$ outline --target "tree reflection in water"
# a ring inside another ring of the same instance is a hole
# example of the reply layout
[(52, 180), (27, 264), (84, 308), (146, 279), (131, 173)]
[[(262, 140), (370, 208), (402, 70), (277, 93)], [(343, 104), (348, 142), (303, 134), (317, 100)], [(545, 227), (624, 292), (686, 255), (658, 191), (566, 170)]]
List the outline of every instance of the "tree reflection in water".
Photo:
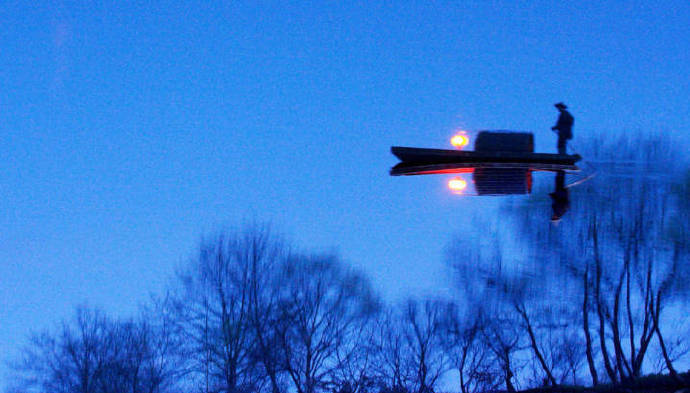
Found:
[(555, 191), (550, 193), (552, 220), (557, 221), (570, 209), (568, 215), (558, 225), (548, 224), (543, 215), (534, 212), (547, 204), (544, 196), (549, 193), (535, 190), (525, 204), (507, 201), (497, 222), (483, 221), (475, 231), (481, 238), (468, 240), (466, 234), (451, 246), (449, 262), (457, 274), (458, 286), (469, 307), (482, 316), (482, 334), (476, 336), (493, 355), (494, 373), (504, 376), (504, 388), (561, 384), (580, 384), (621, 383), (649, 373), (667, 373), (676, 378), (678, 365), (687, 367), (688, 337), (687, 301), (690, 294), (688, 257), (690, 249), (690, 171), (683, 164), (682, 152), (667, 139), (657, 138), (642, 142), (623, 139), (607, 145), (598, 145), (585, 154), (599, 170), (596, 177), (576, 187), (566, 189), (564, 172), (555, 175)]

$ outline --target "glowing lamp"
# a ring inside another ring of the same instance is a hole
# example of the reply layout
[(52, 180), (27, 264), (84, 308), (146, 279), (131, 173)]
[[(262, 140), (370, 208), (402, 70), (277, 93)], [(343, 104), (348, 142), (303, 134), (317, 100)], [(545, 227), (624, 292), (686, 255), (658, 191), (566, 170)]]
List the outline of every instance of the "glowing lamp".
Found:
[(469, 143), (469, 139), (467, 135), (463, 132), (458, 133), (452, 137), (450, 141), (452, 145), (458, 149), (461, 149)]
[(463, 179), (460, 177), (454, 177), (448, 181), (448, 188), (453, 192), (457, 194), (461, 194), (466, 189), (467, 185), (467, 181)]

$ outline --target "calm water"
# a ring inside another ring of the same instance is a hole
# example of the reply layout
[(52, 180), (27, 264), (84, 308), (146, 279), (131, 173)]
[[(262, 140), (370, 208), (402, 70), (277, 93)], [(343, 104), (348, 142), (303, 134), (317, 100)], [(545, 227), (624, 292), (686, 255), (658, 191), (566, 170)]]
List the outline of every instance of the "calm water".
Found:
[[(686, 371), (689, 332), (690, 266), (690, 169), (682, 152), (667, 140), (651, 138), (643, 141), (623, 139), (603, 145), (594, 144), (581, 152), (584, 158), (579, 173), (535, 173), (531, 193), (523, 198), (507, 197), (498, 217), (476, 217), (477, 235), (458, 239), (449, 246), (448, 259), (455, 272), (461, 300), (468, 309), (484, 314), (493, 326), (492, 340), (513, 359), (536, 363), (535, 345), (560, 379), (592, 383), (593, 373), (599, 381), (653, 372), (669, 373), (670, 368)], [(534, 339), (526, 337), (531, 329)], [(523, 373), (519, 378), (530, 378)]]

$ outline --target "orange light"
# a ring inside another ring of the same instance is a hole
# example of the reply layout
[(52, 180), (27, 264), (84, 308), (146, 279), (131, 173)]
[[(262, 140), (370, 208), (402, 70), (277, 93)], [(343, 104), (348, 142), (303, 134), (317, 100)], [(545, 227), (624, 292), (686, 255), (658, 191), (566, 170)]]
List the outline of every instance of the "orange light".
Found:
[(469, 143), (469, 139), (465, 132), (461, 131), (452, 137), (450, 141), (452, 145), (458, 149), (461, 149)]
[(451, 191), (457, 194), (462, 194), (466, 188), (467, 186), (467, 181), (463, 179), (460, 177), (455, 177), (448, 181), (448, 186)]

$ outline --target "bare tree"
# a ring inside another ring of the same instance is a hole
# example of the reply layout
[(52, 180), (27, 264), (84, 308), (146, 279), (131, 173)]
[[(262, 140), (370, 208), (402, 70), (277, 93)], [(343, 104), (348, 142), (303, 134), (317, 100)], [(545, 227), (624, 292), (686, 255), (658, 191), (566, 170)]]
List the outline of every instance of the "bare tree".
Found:
[(426, 300), (422, 302), (414, 300), (408, 300), (403, 311), (403, 334), (405, 338), (406, 348), (411, 357), (413, 370), (411, 384), (413, 391), (421, 393), (428, 393), (433, 392), (436, 384), (448, 367), (448, 360), (444, 350), (442, 338), (443, 330), (443, 318), (448, 308), (446, 303), (434, 300)]
[(280, 309), (279, 334), (284, 368), (288, 374), (296, 391), (300, 393), (313, 393), (334, 387), (335, 377), (334, 372), (343, 368), (342, 360), (352, 358), (342, 350), (347, 348), (360, 330), (377, 309), (377, 302), (367, 280), (362, 276), (344, 267), (334, 256), (314, 256), (294, 255), (283, 265), (282, 274), (283, 285), (280, 300)]
[(332, 379), (339, 393), (364, 393), (372, 391), (378, 384), (377, 378), (374, 369), (375, 363), (377, 359), (377, 348), (375, 340), (377, 332), (377, 318), (381, 315), (377, 309), (367, 320), (363, 320), (353, 331), (349, 341), (342, 346), (336, 349), (336, 354), (338, 367), (334, 370)]
[(446, 350), (447, 314), (452, 307), (447, 302), (436, 300), (421, 301), (410, 299), (398, 308), (388, 311), (379, 323), (376, 341), (377, 363), (376, 371), (381, 387), (393, 392), (407, 392), (424, 393), (433, 392), (441, 376), (449, 369), (451, 362)]
[(282, 379), (283, 366), (284, 362), (280, 350), (280, 332), (278, 328), (280, 324), (281, 310), (279, 310), (281, 289), (283, 284), (282, 277), (279, 273), (289, 254), (286, 245), (266, 228), (255, 228), (244, 233), (243, 238), (244, 249), (241, 256), (249, 268), (249, 321), (254, 339), (254, 360), (263, 366), (264, 373), (269, 382), (271, 393), (279, 393), (284, 391)]
[(376, 329), (374, 337), (375, 346), (374, 351), (376, 358), (374, 365), (377, 379), (382, 390), (386, 389), (393, 392), (404, 391), (409, 391), (408, 382), (411, 379), (409, 367), (409, 353), (407, 350), (402, 325), (402, 319), (397, 312), (399, 310), (388, 309), (376, 322)]
[(516, 360), (516, 354), (521, 348), (520, 344), (521, 332), (516, 319), (510, 314), (502, 312), (496, 312), (491, 315), (485, 315), (485, 320), (482, 324), (482, 333), (483, 345), (490, 351), (493, 356), (493, 360), (500, 369), (507, 392), (516, 392), (514, 381), (515, 373), (520, 367)]
[(32, 336), (29, 344), (23, 352), (23, 359), (15, 368), (22, 385), (29, 389), (34, 389), (39, 392), (74, 393), (96, 393), (112, 354), (113, 335), (110, 321), (99, 311), (83, 307), (79, 307), (72, 323), (63, 322), (61, 330), (55, 333), (47, 331)]
[(482, 308), (474, 308), (461, 313), (459, 305), (453, 303), (448, 305), (444, 318), (444, 325), (443, 337), (446, 351), (451, 366), (458, 370), (460, 393), (474, 393), (497, 390), (502, 381), (490, 364), (490, 356), (481, 343), (482, 318)]
[(177, 319), (181, 330), (188, 338), (186, 351), (189, 359), (190, 376), (196, 379), (205, 392), (241, 392), (258, 390), (262, 382), (262, 374), (258, 373), (254, 358), (255, 344), (250, 316), (251, 277), (252, 269), (248, 252), (251, 247), (252, 237), (245, 237), (239, 232), (219, 235), (216, 239), (204, 242), (201, 247), (198, 256), (180, 276), (181, 287), (176, 300)]
[(163, 392), (173, 387), (177, 381), (175, 379), (175, 370), (171, 368), (173, 355), (171, 349), (165, 341), (169, 340), (168, 332), (161, 330), (156, 326), (143, 319), (138, 321), (132, 320), (121, 322), (113, 325), (111, 334), (113, 335), (111, 354), (106, 363), (102, 376), (98, 382), (98, 391), (104, 393), (116, 393), (120, 392), (141, 393)]
[(24, 353), (24, 359), (15, 368), (20, 387), (28, 391), (49, 392), (109, 393), (114, 392), (147, 393), (163, 393), (174, 387), (176, 380), (171, 363), (172, 355), (162, 342), (170, 338), (167, 332), (158, 328), (162, 324), (154, 323), (150, 324), (142, 320), (115, 321), (106, 317), (101, 311), (80, 306), (76, 311), (74, 319), (63, 323), (61, 329), (56, 332), (47, 331), (33, 336)]

